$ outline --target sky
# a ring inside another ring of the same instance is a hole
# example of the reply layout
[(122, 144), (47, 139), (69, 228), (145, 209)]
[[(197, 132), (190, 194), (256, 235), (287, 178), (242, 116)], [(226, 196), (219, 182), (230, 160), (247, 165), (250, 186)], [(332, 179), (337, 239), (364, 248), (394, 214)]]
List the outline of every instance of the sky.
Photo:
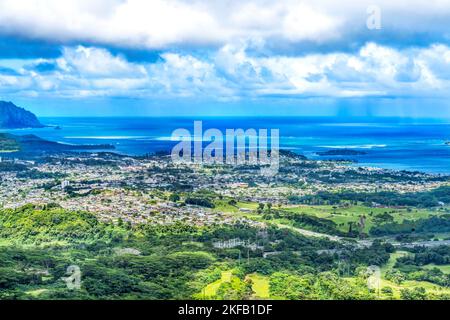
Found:
[(360, 1), (242, 0), (0, 0), (0, 100), (12, 101), (42, 116), (169, 116), (184, 115), (371, 116), (385, 116), (450, 118), (450, 0), (364, 0)]

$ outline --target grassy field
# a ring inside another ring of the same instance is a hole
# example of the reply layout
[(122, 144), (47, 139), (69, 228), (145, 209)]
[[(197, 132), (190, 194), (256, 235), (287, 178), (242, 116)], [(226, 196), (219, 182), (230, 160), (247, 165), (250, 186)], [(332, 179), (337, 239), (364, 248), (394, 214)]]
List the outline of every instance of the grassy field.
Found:
[(213, 297), (215, 296), (217, 291), (222, 284), (226, 282), (230, 282), (232, 278), (232, 271), (230, 270), (228, 271), (223, 271), (220, 279), (207, 285), (202, 291), (203, 295), (206, 297)]
[(256, 298), (269, 298), (270, 295), (269, 290), (269, 281), (268, 277), (261, 275), (255, 274), (251, 274), (246, 277), (252, 280), (252, 289)]
[(318, 217), (319, 218), (328, 219), (336, 223), (341, 231), (348, 231), (348, 222), (358, 222), (361, 215), (366, 215), (366, 223), (364, 231), (367, 232), (376, 224), (376, 216), (382, 214), (387, 213), (393, 216), (395, 222), (401, 222), (406, 219), (411, 220), (416, 220), (422, 218), (427, 218), (433, 215), (439, 215), (443, 213), (428, 210), (414, 209), (411, 212), (406, 209), (378, 208), (374, 208), (362, 206), (339, 207), (327, 206), (313, 206), (302, 205), (298, 206), (284, 207), (285, 210), (296, 213), (301, 213)]
[(390, 257), (388, 261), (381, 269), (381, 273), (383, 277), (385, 276), (386, 272), (394, 267), (396, 263), (398, 258), (408, 255), (408, 252), (404, 251), (396, 251), (390, 255)]
[[(377, 216), (387, 213), (392, 216), (395, 222), (401, 222), (406, 219), (411, 220), (415, 220), (423, 218), (428, 218), (432, 216), (438, 216), (443, 214), (442, 212), (423, 209), (415, 209), (408, 211), (407, 209), (377, 208), (366, 207), (361, 205), (346, 207), (336, 207), (325, 205), (316, 206), (303, 205), (285, 206), (280, 209), (294, 213), (304, 214), (330, 220), (336, 223), (339, 230), (343, 232), (347, 232), (349, 227), (348, 222), (358, 222), (361, 215), (366, 216), (366, 224), (363, 232), (368, 233), (371, 228), (378, 223)], [(225, 212), (236, 214), (244, 217), (258, 221), (264, 221), (261, 214), (257, 214), (256, 211), (258, 204), (249, 202), (238, 202), (235, 207), (231, 205), (226, 201), (215, 201), (215, 210)], [(280, 218), (270, 221), (273, 223), (292, 226), (292, 221)], [(253, 210), (255, 212), (244, 212), (239, 209)], [(448, 237), (448, 234), (443, 234), (442, 238)]]
[[(390, 296), (381, 292), (379, 294), (380, 299), (401, 299), (401, 290), (406, 289), (413, 289), (419, 287), (423, 287), (428, 293), (443, 294), (450, 294), (450, 289), (445, 287), (440, 286), (429, 282), (423, 281), (410, 281), (412, 280), (403, 281), (400, 285), (386, 279), (385, 280), (385, 276), (387, 271), (393, 268), (398, 258), (404, 256), (408, 254), (408, 252), (402, 251), (399, 251), (392, 253), (389, 260), (385, 265), (381, 267), (381, 274), (380, 289), (387, 287), (391, 288), (393, 292), (392, 296)], [(351, 282), (356, 281), (356, 277), (346, 277), (345, 279)]]
[(424, 281), (405, 281), (400, 284), (399, 285), (385, 279), (381, 279), (381, 288), (386, 287), (391, 287), (393, 290), (393, 298), (400, 299), (401, 291), (403, 289), (413, 289), (417, 287), (423, 287), (429, 293), (444, 294), (442, 293), (450, 294), (450, 289)]
[(48, 291), (48, 289), (38, 289), (34, 290), (26, 291), (26, 293), (33, 297), (37, 297), (41, 294)]
[(425, 269), (432, 269), (436, 268), (440, 269), (443, 273), (448, 274), (450, 274), (450, 264), (444, 265), (440, 265), (430, 264), (422, 267)]
[(258, 204), (257, 203), (247, 202), (237, 202), (236, 205), (231, 205), (229, 204), (229, 200), (215, 200), (214, 202), (215, 208), (213, 209), (217, 211), (235, 213), (240, 212), (240, 209), (256, 210), (258, 206)]
[[(392, 253), (389, 260), (381, 269), (381, 277), (382, 275), (381, 284), (380, 288), (387, 287), (391, 287), (393, 290), (393, 297), (399, 300), (400, 296), (400, 291), (403, 289), (412, 289), (416, 287), (421, 287), (425, 288), (428, 292), (437, 293), (450, 293), (450, 289), (428, 282), (424, 281), (412, 281), (408, 280), (403, 282), (399, 284), (394, 283), (384, 278), (387, 271), (393, 268), (398, 258), (404, 256), (408, 254), (408, 252), (402, 251), (397, 251)], [(450, 265), (445, 266), (440, 266), (446, 268), (448, 272), (450, 269)]]
[[(252, 282), (252, 289), (254, 293), (254, 298), (269, 298), (269, 281), (268, 277), (262, 275), (256, 274), (251, 274), (246, 276), (246, 279), (250, 279)], [(233, 276), (233, 270), (222, 271), (221, 278), (207, 285), (202, 291), (202, 296), (208, 298), (215, 297), (220, 286), (224, 283), (230, 282), (236, 280), (236, 276)]]

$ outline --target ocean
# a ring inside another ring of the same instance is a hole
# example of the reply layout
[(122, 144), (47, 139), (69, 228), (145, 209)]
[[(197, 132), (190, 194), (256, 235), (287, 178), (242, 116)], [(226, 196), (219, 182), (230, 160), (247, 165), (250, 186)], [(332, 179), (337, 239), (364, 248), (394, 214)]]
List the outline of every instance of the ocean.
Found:
[[(193, 134), (193, 122), (200, 119), (203, 123), (203, 129), (216, 128), (225, 133), (225, 129), (280, 129), (280, 148), (287, 149), (314, 159), (351, 159), (357, 161), (357, 165), (402, 170), (410, 170), (434, 173), (450, 174), (450, 146), (444, 144), (450, 140), (450, 124), (438, 121), (391, 118), (378, 119), (368, 118), (343, 119), (339, 118), (265, 117), (255, 117), (161, 118), (97, 118), (80, 117), (76, 118), (40, 118), (41, 122), (52, 127), (33, 129), (3, 130), (18, 135), (33, 134), (48, 140), (71, 144), (113, 144), (119, 154), (136, 155), (170, 150), (176, 142), (170, 140), (173, 130), (180, 128), (189, 129)], [(323, 157), (315, 153), (332, 149), (349, 149), (363, 151), (367, 154), (352, 156)], [(54, 128), (59, 125), (60, 131)]]

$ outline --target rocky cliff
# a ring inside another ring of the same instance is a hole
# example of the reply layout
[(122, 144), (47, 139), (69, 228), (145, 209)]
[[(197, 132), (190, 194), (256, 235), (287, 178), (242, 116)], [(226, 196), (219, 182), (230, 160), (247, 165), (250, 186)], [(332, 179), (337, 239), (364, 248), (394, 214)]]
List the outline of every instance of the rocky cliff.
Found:
[(17, 106), (11, 102), (0, 101), (0, 128), (12, 129), (21, 128), (38, 128), (43, 126), (34, 114), (24, 109)]

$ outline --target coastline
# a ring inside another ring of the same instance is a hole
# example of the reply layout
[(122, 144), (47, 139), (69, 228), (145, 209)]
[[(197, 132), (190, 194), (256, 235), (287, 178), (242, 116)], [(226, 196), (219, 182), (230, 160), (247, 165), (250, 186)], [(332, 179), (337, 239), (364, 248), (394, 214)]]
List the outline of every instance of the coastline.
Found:
[[(358, 166), (365, 166), (396, 170), (420, 171), (435, 174), (450, 174), (450, 147), (444, 143), (450, 139), (450, 125), (442, 123), (437, 126), (432, 124), (398, 123), (393, 120), (381, 123), (339, 122), (335, 120), (315, 118), (311, 119), (297, 118), (292, 119), (276, 118), (270, 122), (263, 121), (261, 117), (244, 118), (212, 117), (203, 117), (207, 128), (222, 128), (275, 127), (280, 129), (280, 148), (292, 151), (314, 160), (348, 160)], [(69, 145), (113, 145), (115, 153), (128, 156), (140, 156), (171, 149), (175, 144), (170, 138), (173, 130), (177, 128), (191, 128), (194, 117), (183, 117), (172, 119), (165, 118), (168, 122), (162, 122), (160, 118), (153, 117), (133, 118), (120, 117), (100, 118), (89, 117), (85, 118), (41, 118), (45, 128), (35, 129), (1, 129), (0, 132), (7, 132), (18, 135), (34, 134), (43, 139)], [(341, 155), (344, 149), (351, 149), (352, 153)]]

